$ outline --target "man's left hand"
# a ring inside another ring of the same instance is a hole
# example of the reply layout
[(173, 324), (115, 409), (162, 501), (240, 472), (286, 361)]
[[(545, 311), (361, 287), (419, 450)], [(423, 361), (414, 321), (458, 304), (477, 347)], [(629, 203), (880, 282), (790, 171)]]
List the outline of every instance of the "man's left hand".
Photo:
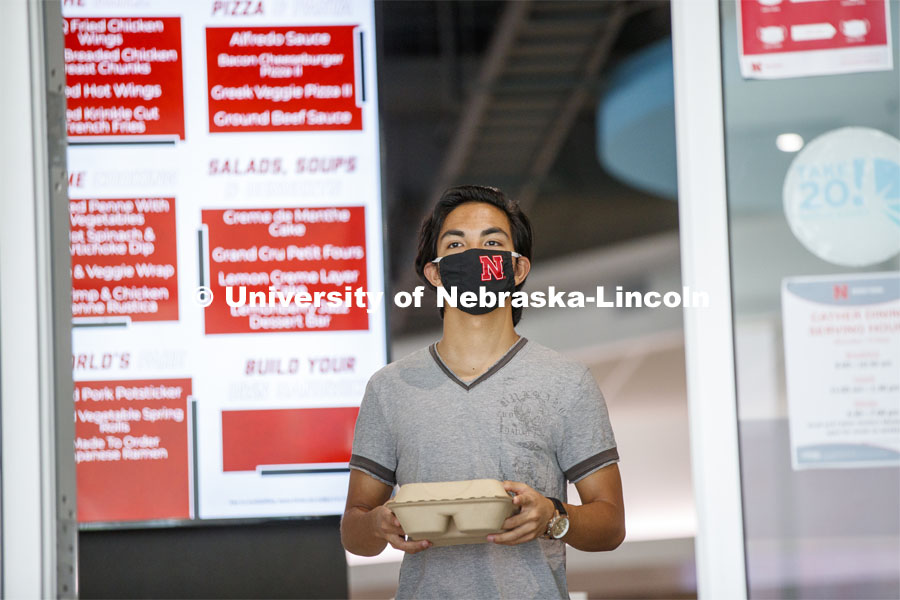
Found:
[(513, 504), (521, 509), (519, 513), (506, 519), (502, 526), (504, 533), (489, 535), (486, 541), (506, 545), (515, 545), (531, 541), (546, 533), (547, 526), (556, 509), (553, 502), (526, 484), (520, 482), (504, 481), (503, 484), (506, 491), (515, 493)]

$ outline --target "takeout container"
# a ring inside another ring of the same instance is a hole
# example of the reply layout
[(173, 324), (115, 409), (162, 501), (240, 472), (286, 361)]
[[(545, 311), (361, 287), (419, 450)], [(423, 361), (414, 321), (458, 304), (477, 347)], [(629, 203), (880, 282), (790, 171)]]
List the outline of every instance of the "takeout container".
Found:
[(503, 522), (516, 511), (510, 495), (500, 481), (491, 479), (427, 483), (409, 483), (399, 487), (394, 498), (385, 504), (397, 517), (407, 536), (413, 540), (429, 540), (435, 546), (443, 546), (486, 542), (486, 536), (493, 533), (500, 533)]

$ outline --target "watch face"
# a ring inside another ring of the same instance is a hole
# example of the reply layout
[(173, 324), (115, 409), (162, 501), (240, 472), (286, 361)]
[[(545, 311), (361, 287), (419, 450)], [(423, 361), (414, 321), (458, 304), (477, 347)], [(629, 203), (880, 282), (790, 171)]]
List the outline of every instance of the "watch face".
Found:
[(567, 533), (569, 526), (569, 519), (565, 516), (560, 516), (552, 526), (550, 533), (553, 538), (558, 539), (562, 537)]

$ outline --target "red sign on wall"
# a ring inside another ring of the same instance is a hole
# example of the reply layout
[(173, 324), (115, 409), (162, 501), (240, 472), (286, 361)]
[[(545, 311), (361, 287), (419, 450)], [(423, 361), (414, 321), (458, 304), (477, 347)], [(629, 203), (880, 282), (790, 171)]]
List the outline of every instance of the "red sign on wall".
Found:
[(92, 381), (75, 382), (75, 444), (78, 518), (80, 522), (128, 521), (190, 518), (187, 398), (191, 393), (191, 379), (155, 379), (150, 380)]
[(737, 0), (742, 75), (749, 78), (775, 78), (892, 69), (892, 59), (888, 32), (889, 10), (887, 0), (826, 0), (808, 1), (786, 0)]
[(228, 410), (222, 412), (223, 471), (251, 471), (262, 465), (287, 465), (329, 463), (346, 463), (350, 460), (354, 430), (359, 408), (352, 407), (251, 410)]
[(311, 131), (316, 130), (362, 130), (362, 112), (356, 98), (356, 67), (353, 26), (319, 26), (315, 27), (277, 27), (207, 28), (207, 67), (209, 132)]
[(146, 136), (185, 139), (181, 44), (181, 19), (176, 17), (105, 17), (89, 18), (71, 17), (64, 20), (67, 111), (67, 132), (70, 139), (102, 137), (123, 137)]
[(70, 250), (72, 258), (72, 302), (73, 318), (93, 317), (108, 318), (127, 317), (134, 321), (162, 321), (178, 319), (177, 267), (175, 198), (70, 199)]
[[(347, 294), (366, 289), (365, 210), (363, 206), (348, 207), (327, 207), (207, 210), (202, 211), (202, 221), (207, 230), (210, 287), (214, 302), (205, 308), (205, 330), (207, 334), (232, 333), (262, 333), (286, 331), (368, 330), (367, 304), (361, 304), (356, 296), (348, 299)], [(325, 297), (328, 292), (339, 295), (340, 304)], [(254, 306), (254, 294), (264, 294), (264, 298)], [(229, 301), (243, 305), (231, 307)]]

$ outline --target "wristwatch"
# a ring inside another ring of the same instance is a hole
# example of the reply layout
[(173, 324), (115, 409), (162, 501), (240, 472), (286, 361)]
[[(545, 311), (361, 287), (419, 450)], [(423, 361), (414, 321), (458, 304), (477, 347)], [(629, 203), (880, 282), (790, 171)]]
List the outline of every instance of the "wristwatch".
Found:
[(559, 499), (553, 498), (549, 498), (553, 503), (556, 509), (555, 513), (551, 518), (548, 524), (547, 529), (543, 537), (551, 539), (560, 539), (565, 536), (569, 528), (569, 520), (564, 505)]

